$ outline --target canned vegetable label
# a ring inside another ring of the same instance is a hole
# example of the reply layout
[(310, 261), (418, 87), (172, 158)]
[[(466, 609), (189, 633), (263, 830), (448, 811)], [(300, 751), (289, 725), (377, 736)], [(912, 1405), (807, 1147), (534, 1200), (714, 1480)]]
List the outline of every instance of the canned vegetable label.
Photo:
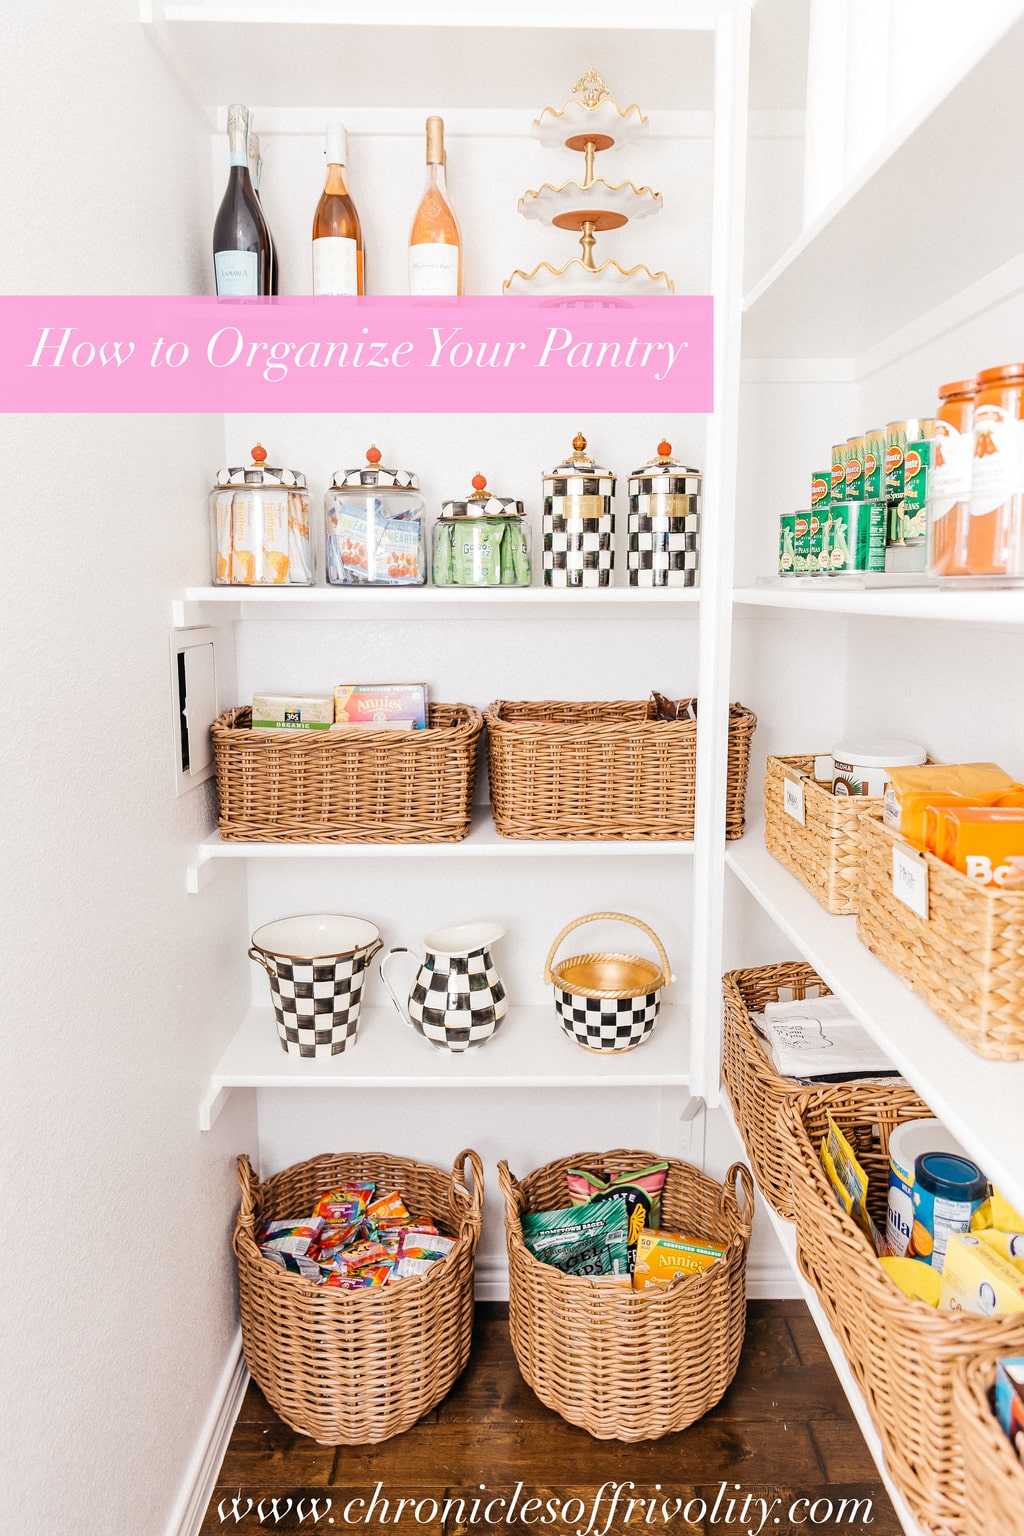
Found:
[(832, 465), (830, 477), (830, 488), (831, 500), (835, 501), (842, 500), (845, 494), (845, 472), (847, 444), (833, 445), (832, 454)]
[(810, 514), (806, 512), (799, 512), (794, 515), (794, 573), (803, 574), (807, 573), (810, 548)]
[(883, 467), (885, 456), (885, 433), (878, 428), (865, 433), (863, 499), (867, 501), (878, 500), (883, 497)]
[(811, 506), (816, 506), (829, 499), (831, 484), (831, 471), (813, 472), (811, 487)]
[(904, 465), (904, 540), (908, 542), (924, 540), (927, 533), (927, 517), (926, 508), (934, 449), (934, 439), (908, 443)]
[(886, 495), (888, 500), (900, 500), (903, 494), (904, 472), (904, 449), (902, 443), (889, 441), (886, 448), (885, 459), (885, 475)]
[(832, 523), (829, 557), (829, 568), (835, 573), (850, 571), (885, 571), (886, 506), (883, 502), (850, 501), (837, 504), (831, 509)]
[(845, 500), (849, 502), (860, 501), (863, 497), (863, 489), (865, 473), (865, 442), (863, 438), (850, 441), (845, 467)]
[(796, 514), (782, 514), (780, 520), (779, 576), (789, 576), (795, 573), (795, 553), (794, 542), (796, 518)]
[(810, 520), (809, 547), (807, 566), (808, 574), (817, 575), (828, 569), (827, 558), (828, 541), (826, 531), (830, 522), (811, 513)]

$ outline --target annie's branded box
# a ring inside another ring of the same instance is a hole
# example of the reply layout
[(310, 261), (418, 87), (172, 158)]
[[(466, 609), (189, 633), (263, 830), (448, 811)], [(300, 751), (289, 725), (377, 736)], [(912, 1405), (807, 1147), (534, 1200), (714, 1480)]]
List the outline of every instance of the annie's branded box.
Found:
[(354, 685), (336, 685), (334, 692), (334, 720), (336, 725), (368, 727), (378, 729), (416, 730), (426, 728), (427, 690), (425, 684), (358, 684)]

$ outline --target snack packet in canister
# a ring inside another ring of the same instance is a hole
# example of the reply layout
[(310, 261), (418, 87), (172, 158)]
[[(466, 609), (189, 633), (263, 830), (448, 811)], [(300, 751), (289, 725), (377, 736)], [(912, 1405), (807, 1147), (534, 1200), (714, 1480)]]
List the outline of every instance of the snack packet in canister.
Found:
[(624, 1194), (620, 1194), (566, 1209), (526, 1213), (522, 1216), (522, 1230), (527, 1249), (541, 1262), (550, 1264), (566, 1273), (591, 1278), (614, 1276), (628, 1278), (629, 1268), (627, 1239), (628, 1231), (627, 1203)]

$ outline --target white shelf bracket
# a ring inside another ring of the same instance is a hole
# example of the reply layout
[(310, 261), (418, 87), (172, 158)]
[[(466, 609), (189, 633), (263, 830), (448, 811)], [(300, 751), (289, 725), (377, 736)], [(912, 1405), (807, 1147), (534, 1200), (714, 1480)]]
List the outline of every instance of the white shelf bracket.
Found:
[(195, 895), (204, 889), (215, 877), (219, 871), (219, 862), (213, 859), (202, 847), (198, 847), (186, 869), (186, 889), (188, 894)]
[(201, 1132), (209, 1132), (216, 1122), (230, 1095), (232, 1088), (221, 1086), (211, 1086), (210, 1090), (201, 1102), (199, 1112), (199, 1127)]

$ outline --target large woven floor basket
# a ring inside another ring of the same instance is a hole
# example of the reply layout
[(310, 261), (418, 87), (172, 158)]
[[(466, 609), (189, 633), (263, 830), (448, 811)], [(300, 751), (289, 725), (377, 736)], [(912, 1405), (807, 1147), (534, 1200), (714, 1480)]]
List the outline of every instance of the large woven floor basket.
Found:
[[(487, 709), (491, 806), (496, 827), (506, 837), (529, 839), (694, 839), (697, 722), (693, 720), (658, 721), (650, 701), (577, 702), (576, 701), (497, 701)], [(757, 717), (740, 704), (730, 707), (726, 826), (726, 838), (739, 838), (744, 830), (744, 804), (751, 740)]]
[(227, 710), (212, 726), (219, 808), (218, 824), (223, 841), (268, 841), (302, 843), (372, 843), (455, 842), (468, 835), (483, 718), (479, 710), (462, 704), (431, 704), (424, 731), (361, 728), (330, 732), (264, 733), (250, 730), (251, 708)]
[[(919, 1524), (939, 1536), (963, 1536), (965, 1513), (964, 1447), (953, 1415), (951, 1395), (956, 1364), (976, 1354), (1024, 1354), (1024, 1315), (992, 1318), (940, 1311), (908, 1297), (886, 1277), (867, 1239), (840, 1207), (822, 1170), (817, 1151), (827, 1128), (827, 1110), (847, 1135), (877, 1127), (876, 1154), (869, 1168), (869, 1205), (876, 1223), (885, 1223), (889, 1134), (896, 1125), (931, 1113), (921, 1100), (908, 1104), (900, 1091), (876, 1086), (874, 1103), (852, 1100), (847, 1107), (813, 1089), (782, 1107), (780, 1117), (790, 1119), (796, 1154), (790, 1176), (796, 1209), (798, 1263), (815, 1290), (851, 1366), (881, 1440), (888, 1469)], [(991, 1536), (1002, 1527), (990, 1525)]]
[[(728, 972), (723, 978), (724, 1024), (723, 1073), (735, 1116), (759, 1188), (777, 1213), (791, 1222), (796, 1216), (789, 1175), (796, 1154), (794, 1123), (780, 1118), (779, 1110), (807, 1090), (777, 1073), (749, 1016), (783, 997), (800, 998), (829, 994), (830, 990), (805, 962), (789, 962)], [(862, 1103), (870, 1109), (877, 1103), (877, 1084), (856, 1083), (829, 1085), (818, 1090), (822, 1104), (834, 1102), (840, 1112)], [(873, 1121), (856, 1122), (853, 1145), (868, 1172), (884, 1180), (886, 1172)], [(891, 1114), (900, 1106), (915, 1107), (920, 1103), (911, 1089), (904, 1087), (887, 1090)]]
[[(662, 1226), (714, 1239), (725, 1247), (725, 1256), (704, 1273), (679, 1279), (671, 1285), (637, 1291), (566, 1274), (534, 1258), (525, 1247), (520, 1223), (523, 1212), (567, 1208), (566, 1170), (577, 1167), (615, 1176), (647, 1166), (657, 1158), (651, 1152), (619, 1150), (606, 1153), (583, 1153), (547, 1164), (518, 1182), (503, 1161), (498, 1168), (504, 1199), (510, 1278), (509, 1320), (512, 1344), (523, 1377), (543, 1403), (597, 1438), (632, 1442), (659, 1437), (685, 1428), (717, 1404), (734, 1376), (745, 1332), (745, 1270), (751, 1223), (753, 1184), (746, 1166), (734, 1164), (723, 1186), (687, 1164), (671, 1159), (662, 1199)], [(742, 1205), (732, 1187), (738, 1179), (742, 1192)]]
[(864, 815), (860, 824), (862, 877), (859, 890), (857, 937), (912, 988), (973, 1051), (989, 1059), (1024, 1060), (1024, 892), (983, 886), (928, 852), (921, 855), (928, 877), (928, 920), (922, 918), (893, 893), (893, 848), (898, 836), (875, 815)]
[[(292, 1428), (325, 1444), (375, 1444), (409, 1429), (444, 1397), (468, 1361), (473, 1318), (474, 1259), (480, 1233), (483, 1192), (482, 1166), (476, 1152), (466, 1150), (457, 1156), (451, 1173), (413, 1160), (379, 1154), (324, 1155), (286, 1169), (260, 1184), (245, 1156), (237, 1164), (242, 1197), (232, 1241), (238, 1264), (241, 1321), (246, 1365), (276, 1413)], [(262, 1220), (309, 1216), (320, 1194), (350, 1181), (373, 1181), (381, 1193), (399, 1190), (413, 1218), (430, 1219), (457, 1244), (425, 1273), (386, 1287), (349, 1292), (322, 1288), (300, 1276), (288, 1273), (260, 1254), (254, 1238)], [(464, 1177), (468, 1162), (472, 1175), (471, 1190)]]
[(975, 1357), (958, 1361), (953, 1372), (953, 1410), (964, 1453), (965, 1497), (963, 1536), (1024, 1536), (1024, 1467), (996, 1418), (991, 1398), (995, 1380), (994, 1357)]

